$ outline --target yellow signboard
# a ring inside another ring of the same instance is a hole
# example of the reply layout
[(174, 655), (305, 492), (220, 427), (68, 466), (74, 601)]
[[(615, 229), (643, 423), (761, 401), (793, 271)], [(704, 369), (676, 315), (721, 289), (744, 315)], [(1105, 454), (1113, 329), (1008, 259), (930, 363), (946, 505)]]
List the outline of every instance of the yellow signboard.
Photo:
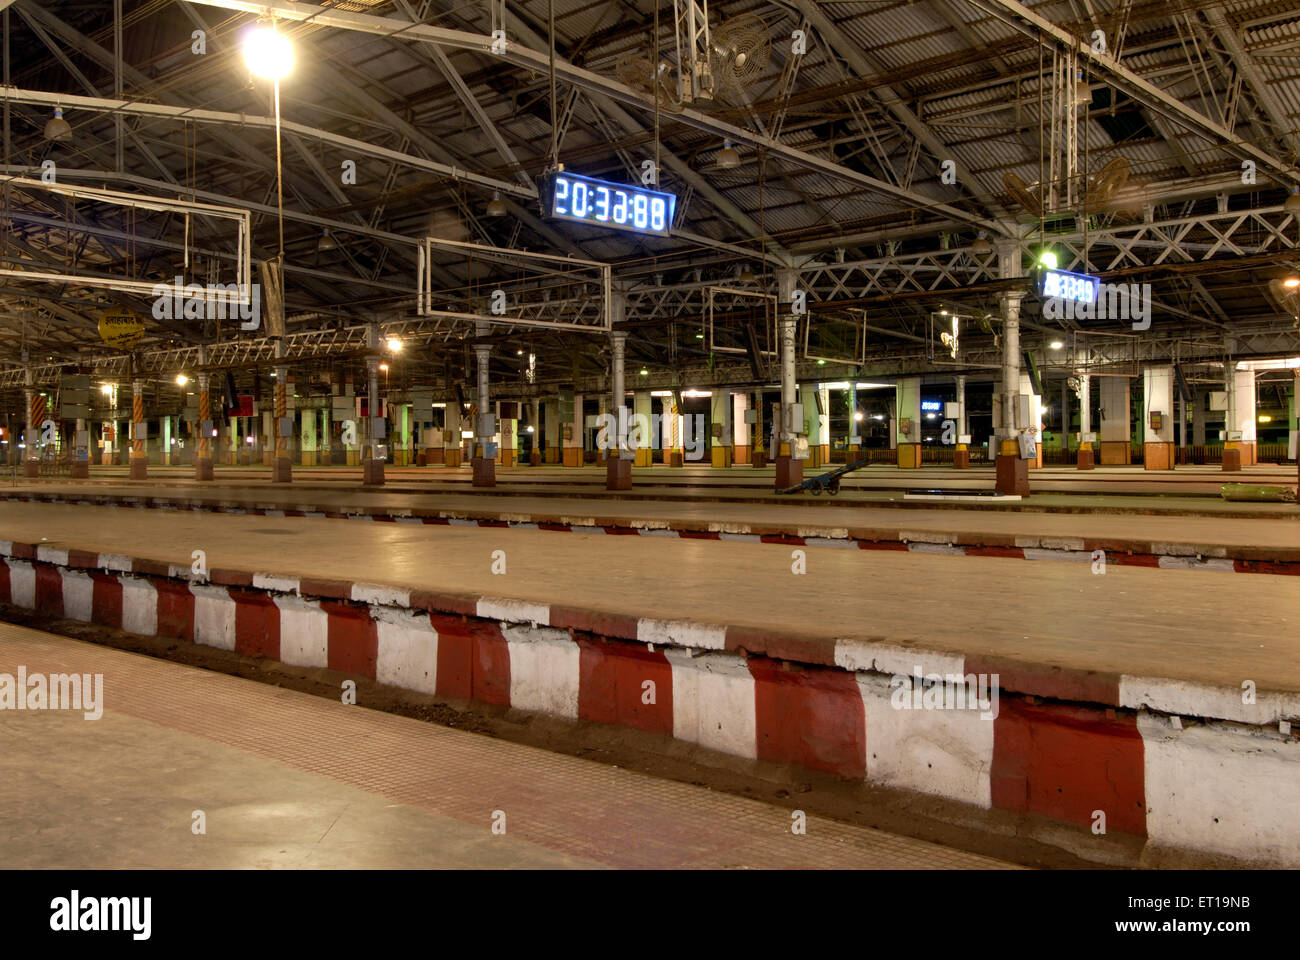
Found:
[(141, 314), (122, 308), (102, 313), (98, 323), (98, 331), (101, 338), (108, 346), (124, 349), (132, 347), (143, 338), (145, 331), (144, 318)]

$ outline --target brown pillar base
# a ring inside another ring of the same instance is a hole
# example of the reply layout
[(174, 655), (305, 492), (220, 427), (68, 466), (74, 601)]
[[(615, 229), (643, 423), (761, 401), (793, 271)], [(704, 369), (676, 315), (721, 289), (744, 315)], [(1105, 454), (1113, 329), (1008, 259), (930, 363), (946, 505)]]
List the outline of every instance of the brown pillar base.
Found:
[(71, 465), (71, 471), (70, 476), (74, 479), (89, 479), (89, 461), (74, 461)]
[(669, 466), (674, 467), (682, 467), (684, 463), (683, 453), (678, 451), (672, 451), (669, 455)]
[(778, 456), (775, 461), (775, 481), (774, 488), (779, 491), (800, 484), (803, 480), (803, 462), (788, 456)]
[(385, 481), (384, 472), (384, 461), (371, 459), (366, 459), (362, 461), (362, 477), (364, 485), (383, 485)]
[(1090, 470), (1095, 469), (1095, 451), (1091, 449), (1079, 449), (1077, 456), (1077, 461), (1076, 465), (1078, 470)]
[(1224, 449), (1222, 456), (1222, 471), (1236, 472), (1241, 470), (1242, 466), (1242, 458), (1241, 451), (1237, 449)]
[(273, 461), (272, 468), (272, 474), (271, 478), (272, 482), (292, 482), (292, 465), (290, 460), (286, 458), (277, 458)]
[(995, 488), (996, 492), (1006, 495), (1028, 496), (1030, 492), (1028, 476), (1028, 461), (1014, 455), (999, 455), (996, 460), (996, 477)]
[(211, 459), (198, 459), (195, 463), (195, 480), (200, 481), (210, 481), (214, 479), (214, 474), (213, 463)]
[(954, 450), (953, 467), (959, 469), (968, 469), (970, 465), (970, 459), (969, 450)]
[(39, 476), (39, 461), (31, 460), (25, 460), (23, 464), (23, 476), (29, 478), (35, 478)]
[(758, 468), (764, 468), (767, 464), (767, 458), (765, 452), (761, 451), (753, 452), (751, 466)]
[(416, 465), (420, 467), (424, 467), (428, 465), (428, 455), (424, 452), (419, 452), (416, 456)]
[(488, 458), (475, 456), (472, 460), (472, 486), (479, 487), (495, 487), (495, 460)]
[(1144, 453), (1143, 458), (1145, 470), (1174, 470), (1174, 444), (1166, 442), (1146, 442), (1144, 446)]
[(133, 480), (143, 480), (148, 478), (147, 461), (143, 458), (130, 460), (129, 471), (129, 478)]
[(631, 460), (619, 458), (611, 458), (606, 461), (607, 473), (606, 486), (607, 490), (626, 490), (631, 489)]
[(535, 450), (530, 453), (529, 460), (529, 464), (532, 466), (537, 466), (542, 464), (542, 458), (540, 452)]

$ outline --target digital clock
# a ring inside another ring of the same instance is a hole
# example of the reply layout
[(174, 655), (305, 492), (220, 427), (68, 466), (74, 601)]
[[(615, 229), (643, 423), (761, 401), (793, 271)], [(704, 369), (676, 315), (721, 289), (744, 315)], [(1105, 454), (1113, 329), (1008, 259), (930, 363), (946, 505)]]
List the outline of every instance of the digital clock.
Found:
[(1068, 301), (1091, 304), (1096, 302), (1100, 280), (1096, 277), (1059, 270), (1047, 269), (1042, 271), (1039, 281), (1041, 295), (1044, 299)]
[(670, 235), (675, 209), (676, 195), (624, 184), (619, 184), (559, 171), (549, 179), (545, 205), (550, 217), (597, 226), (666, 237)]

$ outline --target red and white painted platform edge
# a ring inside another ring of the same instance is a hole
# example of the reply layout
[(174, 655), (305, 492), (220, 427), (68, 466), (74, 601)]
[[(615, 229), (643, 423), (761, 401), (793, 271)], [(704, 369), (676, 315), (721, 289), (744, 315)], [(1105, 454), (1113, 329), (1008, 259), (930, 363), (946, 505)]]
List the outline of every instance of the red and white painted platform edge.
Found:
[[(972, 808), (1004, 810), (1069, 826), (1072, 848), (1086, 847), (1101, 814), (1107, 833), (1139, 838), (1152, 849), (1177, 849), (1268, 865), (1300, 866), (1300, 824), (1292, 805), (1300, 790), (1300, 741), (1287, 721), (1300, 718), (1300, 693), (1260, 690), (1255, 704), (1243, 704), (1242, 691), (1174, 680), (1080, 671), (861, 641), (828, 644), (807, 636), (785, 636), (703, 623), (642, 619), (502, 598), (439, 594), (364, 583), (290, 578), (271, 574), (214, 568), (204, 582), (191, 581), (189, 568), (151, 560), (0, 541), (0, 599), (25, 608), (147, 635), (165, 636), (301, 666), (331, 668), (410, 690), (593, 722), (624, 725), (744, 758), (787, 764), (902, 790), (941, 796)], [(943, 676), (996, 675), (997, 710), (897, 707), (897, 678), (919, 671)]]
[(470, 526), (614, 535), (633, 535), (740, 541), (827, 548), (900, 550), (923, 553), (1063, 562), (1092, 562), (1095, 551), (1102, 551), (1108, 564), (1174, 569), (1300, 576), (1300, 548), (1188, 543), (1112, 537), (1087, 538), (993, 533), (910, 530), (905, 527), (873, 528), (836, 526), (759, 524), (736, 521), (721, 522), (687, 519), (604, 518), (592, 515), (522, 513), (518, 511), (477, 511), (410, 508), (398, 511), (357, 509), (351, 512), (259, 506), (246, 501), (95, 495), (31, 494), (0, 494), (0, 500), (199, 511), (279, 517), (302, 517)]

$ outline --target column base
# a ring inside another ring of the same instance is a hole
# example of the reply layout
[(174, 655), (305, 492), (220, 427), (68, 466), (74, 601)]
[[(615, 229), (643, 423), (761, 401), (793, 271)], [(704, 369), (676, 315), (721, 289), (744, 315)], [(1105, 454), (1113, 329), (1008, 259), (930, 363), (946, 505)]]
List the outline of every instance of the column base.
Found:
[(803, 462), (788, 456), (778, 456), (775, 461), (775, 480), (774, 489), (780, 490), (799, 485), (803, 480)]
[(1000, 455), (996, 458), (996, 473), (995, 489), (999, 494), (1029, 496), (1028, 462), (1017, 455)]
[(733, 463), (732, 448), (724, 446), (713, 446), (710, 451), (711, 457), (711, 465), (714, 467), (731, 467)]
[(534, 449), (529, 456), (529, 464), (532, 466), (539, 466), (542, 462), (542, 458), (540, 452)]
[(277, 458), (273, 460), (271, 482), (291, 482), (292, 478), (292, 466), (291, 461), (287, 458)]
[(767, 457), (765, 451), (757, 451), (752, 454), (751, 461), (751, 466), (758, 468), (764, 468), (767, 464)]
[(25, 460), (23, 463), (23, 476), (27, 478), (34, 478), (39, 477), (39, 461), (33, 460)]
[(670, 451), (668, 458), (668, 465), (671, 467), (682, 467), (684, 464), (684, 454), (680, 451)]
[(1131, 444), (1127, 441), (1106, 441), (1101, 441), (1100, 460), (1101, 465), (1129, 465), (1131, 461)]
[(1240, 449), (1223, 449), (1221, 470), (1231, 472), (1239, 472), (1242, 468), (1242, 455)]
[(362, 461), (362, 477), (363, 485), (383, 485), (385, 481), (384, 472), (384, 460), (366, 459)]
[(899, 468), (910, 469), (919, 468), (921, 464), (921, 444), (905, 442), (897, 444), (897, 464)]
[(416, 456), (415, 464), (419, 467), (424, 467), (428, 465), (428, 455), (424, 452), (419, 452)]
[(74, 461), (71, 465), (70, 477), (74, 479), (89, 479), (89, 461)]
[(472, 466), (472, 486), (479, 487), (495, 487), (495, 461), (489, 458), (481, 457), (474, 457), (471, 462)]
[(1145, 470), (1174, 470), (1174, 444), (1166, 442), (1144, 442), (1143, 463)]
[(213, 461), (206, 458), (204, 459), (197, 459), (195, 463), (195, 475), (194, 479), (198, 481), (212, 481), (214, 477)]
[(607, 473), (606, 484), (606, 490), (626, 490), (631, 489), (631, 471), (632, 461), (620, 457), (607, 459), (606, 464)]
[(131, 460), (129, 466), (129, 479), (136, 480), (143, 480), (148, 478), (147, 460), (143, 458)]
[(1080, 470), (1090, 470), (1095, 469), (1095, 452), (1090, 448), (1085, 449), (1080, 449), (1077, 454), (1076, 468)]
[(970, 465), (970, 456), (968, 448), (954, 451), (953, 463), (953, 467), (957, 469), (968, 469)]

